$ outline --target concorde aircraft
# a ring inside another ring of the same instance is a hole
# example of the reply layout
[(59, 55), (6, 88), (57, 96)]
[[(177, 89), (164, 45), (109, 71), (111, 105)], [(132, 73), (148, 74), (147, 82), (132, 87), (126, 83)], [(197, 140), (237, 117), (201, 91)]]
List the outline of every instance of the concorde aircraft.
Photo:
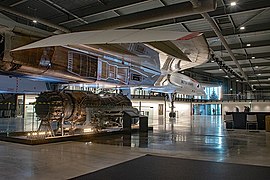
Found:
[[(1, 30), (1, 36), (0, 47), (1, 51), (0, 64), (0, 71), (5, 74), (12, 75), (21, 75), (38, 79), (50, 78), (63, 83), (83, 83), (91, 85), (115, 85), (121, 87), (128, 87), (133, 86), (145, 88), (159, 92), (172, 93), (176, 92), (184, 94), (199, 95), (204, 95), (203, 89), (198, 82), (178, 72), (180, 71), (203, 63), (208, 60), (209, 50), (205, 39), (202, 35), (198, 33), (167, 31), (143, 30), (106, 30), (77, 32), (57, 35), (53, 35), (47, 38), (43, 38), (37, 33), (31, 33), (26, 27), (14, 22), (16, 24), (10, 29), (10, 24), (6, 25)], [(48, 34), (43, 36), (49, 36)], [(22, 34), (29, 33), (26, 35)]]

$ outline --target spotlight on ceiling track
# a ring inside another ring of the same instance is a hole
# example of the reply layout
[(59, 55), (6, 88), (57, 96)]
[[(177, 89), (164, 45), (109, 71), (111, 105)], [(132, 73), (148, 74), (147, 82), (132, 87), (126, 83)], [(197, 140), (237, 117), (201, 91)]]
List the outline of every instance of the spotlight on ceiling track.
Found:
[(241, 25), (240, 30), (244, 30), (245, 28), (246, 27), (242, 26)]
[(236, 6), (237, 3), (233, 1), (233, 2), (230, 3), (231, 6)]

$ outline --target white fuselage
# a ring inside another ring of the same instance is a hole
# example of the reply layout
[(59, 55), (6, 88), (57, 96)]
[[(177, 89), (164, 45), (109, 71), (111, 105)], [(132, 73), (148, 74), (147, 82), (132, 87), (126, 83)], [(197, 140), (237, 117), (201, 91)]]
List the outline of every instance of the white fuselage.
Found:
[(185, 75), (178, 72), (174, 72), (164, 76), (162, 80), (160, 81), (158, 85), (157, 85), (150, 90), (154, 91), (168, 93), (174, 93), (176, 92), (181, 94), (192, 95), (200, 95), (198, 96), (205, 95), (205, 93), (204, 88), (195, 80)]

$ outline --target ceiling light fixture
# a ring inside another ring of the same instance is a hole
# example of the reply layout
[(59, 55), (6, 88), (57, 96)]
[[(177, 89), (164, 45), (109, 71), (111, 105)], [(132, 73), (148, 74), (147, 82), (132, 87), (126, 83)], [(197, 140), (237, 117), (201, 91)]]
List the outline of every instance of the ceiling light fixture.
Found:
[(245, 28), (246, 27), (242, 26), (241, 25), (240, 30), (244, 30)]
[(253, 59), (255, 59), (254, 55), (252, 58)]
[(258, 76), (262, 75), (260, 74), (259, 72)]
[(236, 81), (238, 82), (240, 80), (237, 79)]
[(257, 66), (255, 66), (255, 68), (260, 68)]
[(252, 45), (250, 44), (245, 45), (248, 47), (249, 47)]
[(36, 23), (37, 23), (37, 20), (34, 20), (31, 22)]
[(220, 71), (223, 69), (219, 68), (219, 72)]
[(232, 6), (236, 6), (236, 2), (231, 2), (230, 5)]

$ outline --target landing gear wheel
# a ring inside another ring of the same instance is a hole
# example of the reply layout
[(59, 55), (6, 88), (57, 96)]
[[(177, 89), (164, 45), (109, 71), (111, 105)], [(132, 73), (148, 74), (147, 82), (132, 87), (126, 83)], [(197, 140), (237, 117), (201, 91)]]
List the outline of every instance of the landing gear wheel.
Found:
[(169, 115), (170, 118), (175, 118), (176, 117), (176, 113), (174, 112), (170, 112)]

